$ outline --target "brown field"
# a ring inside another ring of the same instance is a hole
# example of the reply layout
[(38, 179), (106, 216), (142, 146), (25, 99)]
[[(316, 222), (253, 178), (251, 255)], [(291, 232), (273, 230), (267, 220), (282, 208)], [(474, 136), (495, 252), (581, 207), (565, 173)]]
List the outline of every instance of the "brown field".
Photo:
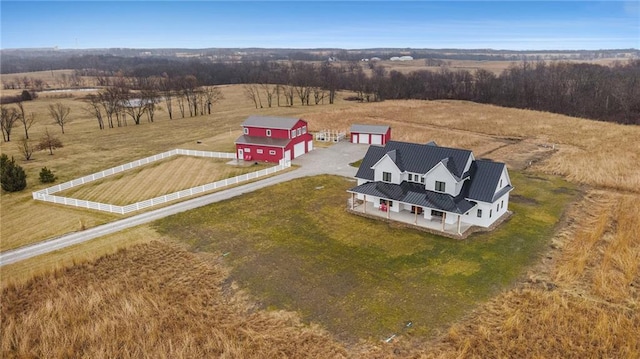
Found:
[[(231, 357), (414, 357), (566, 357), (640, 357), (638, 294), (640, 271), (640, 234), (638, 229), (640, 185), (640, 127), (625, 126), (545, 113), (455, 101), (389, 101), (370, 105), (342, 101), (333, 105), (255, 110), (238, 86), (224, 86), (225, 98), (210, 116), (172, 120), (162, 111), (154, 123), (100, 131), (76, 99), (40, 99), (24, 106), (39, 115), (39, 121), (29, 133), (37, 139), (46, 126), (59, 133), (46, 117), (46, 104), (59, 101), (71, 104), (73, 121), (60, 137), (66, 146), (52, 156), (37, 152), (33, 161), (22, 162), (13, 142), (1, 144), (2, 153), (13, 154), (28, 173), (29, 187), (24, 193), (1, 195), (2, 232), (1, 251), (112, 220), (117, 217), (32, 201), (29, 191), (45, 187), (35, 182), (41, 166), (50, 167), (64, 181), (176, 147), (196, 149), (230, 151), (242, 120), (249, 114), (296, 116), (308, 119), (312, 131), (327, 128), (345, 131), (352, 123), (391, 124), (394, 139), (421, 142), (432, 140), (443, 146), (460, 146), (473, 150), (476, 156), (505, 161), (510, 167), (557, 174), (584, 187), (585, 197), (570, 208), (548, 251), (518, 284), (479, 307), (460, 322), (426, 343), (407, 336), (390, 343), (372, 342), (341, 344), (316, 326), (302, 325), (294, 313), (258, 311), (250, 304), (260, 298), (248, 298), (224, 281), (225, 272), (218, 259), (196, 255), (170, 244), (146, 225), (132, 233), (138, 242), (158, 241), (94, 260), (131, 242), (123, 239), (93, 254), (91, 246), (106, 246), (102, 239), (81, 245), (82, 253), (47, 255), (43, 264), (37, 258), (2, 268), (2, 356), (51, 356), (80, 353), (88, 357), (134, 356), (187, 357), (226, 354)], [(20, 127), (14, 128), (14, 139), (20, 139)], [(57, 267), (56, 273), (42, 274)], [(59, 268), (78, 263), (68, 269)]]
[[(489, 71), (497, 75), (501, 74), (502, 72), (515, 64), (521, 63), (521, 60), (507, 61), (488, 61), (466, 60), (451, 60), (443, 59), (446, 64), (440, 67), (436, 66), (426, 66), (425, 59), (417, 59), (408, 61), (397, 61), (383, 60), (375, 63), (385, 68), (386, 72), (397, 71), (406, 74), (417, 71), (429, 70), (430, 71), (438, 71), (445, 69), (451, 71), (464, 70), (473, 73), (477, 70), (481, 69)], [(560, 60), (563, 62), (586, 63), (597, 64), (605, 66), (610, 66), (617, 61), (624, 61), (624, 60), (610, 58), (612, 59), (582, 60)], [(363, 63), (366, 73), (368, 70), (368, 63)], [(554, 61), (546, 61), (549, 63)]]
[(217, 257), (194, 254), (174, 245), (163, 242), (154, 242), (103, 257), (97, 261), (78, 265), (32, 281), (23, 286), (11, 286), (5, 289), (0, 310), (2, 315), (2, 358), (43, 357), (137, 358), (141, 357), (184, 358), (222, 357), (235, 358), (309, 357), (326, 358), (346, 357), (346, 350), (319, 327), (302, 325), (295, 313), (280, 311), (255, 311), (250, 301), (224, 281), (226, 274)]
[(122, 206), (163, 195), (229, 178), (270, 167), (268, 163), (242, 167), (227, 164), (228, 159), (216, 159), (198, 158), (186, 156), (178, 156), (141, 167), (140, 169), (127, 171), (119, 175), (61, 192), (62, 196)]

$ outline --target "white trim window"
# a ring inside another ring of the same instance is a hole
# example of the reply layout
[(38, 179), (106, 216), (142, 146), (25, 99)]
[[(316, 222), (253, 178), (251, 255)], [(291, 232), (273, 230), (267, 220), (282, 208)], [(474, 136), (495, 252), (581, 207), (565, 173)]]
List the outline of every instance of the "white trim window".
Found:
[(267, 129), (266, 131), (266, 135), (267, 137), (271, 137), (272, 134), (271, 129)]
[(383, 172), (382, 175), (382, 181), (387, 182), (391, 182), (392, 180), (392, 176), (390, 172)]
[(302, 129), (302, 134), (306, 134), (307, 132), (307, 126), (303, 126)]
[(263, 149), (258, 149), (255, 151), (259, 154), (263, 154)]
[(302, 128), (298, 128), (297, 131), (297, 135), (300, 136), (302, 134), (301, 129)]
[(269, 154), (271, 155), (275, 155), (276, 153), (276, 151), (274, 150), (269, 150)]
[(243, 133), (244, 135), (248, 135), (249, 133), (249, 129), (246, 127), (243, 128)]
[(441, 192), (445, 192), (446, 190), (446, 183), (441, 181), (435, 181), (435, 191)]
[(291, 130), (291, 138), (295, 138), (296, 136), (296, 130), (294, 129), (295, 130)]
[(251, 148), (245, 148), (244, 152), (245, 150), (245, 153), (250, 153), (251, 152)]

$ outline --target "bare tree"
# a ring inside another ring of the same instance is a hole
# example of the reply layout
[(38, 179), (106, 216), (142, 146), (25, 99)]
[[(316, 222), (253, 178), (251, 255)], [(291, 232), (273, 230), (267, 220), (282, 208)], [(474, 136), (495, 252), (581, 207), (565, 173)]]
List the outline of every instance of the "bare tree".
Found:
[(19, 119), (20, 115), (18, 111), (14, 108), (8, 108), (4, 106), (0, 106), (0, 127), (2, 131), (3, 139), (6, 142), (10, 142), (11, 132), (15, 123)]
[(143, 98), (130, 98), (125, 100), (122, 108), (126, 114), (130, 115), (136, 125), (140, 125), (140, 120), (146, 111), (147, 105)]
[(100, 96), (91, 94), (86, 97), (85, 103), (86, 102), (88, 106), (84, 108), (88, 113), (96, 117), (100, 130), (104, 129), (103, 112), (102, 114), (101, 101)]
[(263, 90), (267, 101), (267, 105), (270, 109), (272, 107), (273, 99), (274, 95), (276, 94), (278, 90), (278, 86), (276, 85), (271, 85), (267, 83), (262, 83), (264, 84), (260, 84), (260, 86)]
[(122, 126), (121, 117), (122, 108), (124, 100), (128, 95), (128, 89), (123, 86), (113, 86), (108, 88), (103, 92), (99, 94), (103, 108), (104, 108), (110, 128), (114, 127), (113, 119), (114, 115), (115, 115), (118, 128)]
[(25, 112), (22, 100), (15, 103), (17, 104), (19, 111), (20, 109), (20, 116), (18, 119), (23, 125), (24, 130), (26, 139), (29, 139), (28, 131), (35, 121), (35, 116), (32, 112), (29, 117), (25, 113)]
[(62, 142), (48, 131), (48, 128), (45, 128), (45, 133), (38, 143), (35, 148), (37, 150), (44, 150), (48, 149), (51, 155), (53, 155), (53, 150), (58, 148), (62, 148), (63, 146)]
[(172, 101), (174, 94), (174, 90), (173, 81), (165, 74), (158, 80), (158, 89), (160, 93), (164, 99), (168, 114), (170, 119), (173, 119), (172, 114)]
[(254, 103), (256, 110), (258, 107), (263, 108), (260, 96), (259, 91), (256, 85), (243, 85), (243, 91), (245, 95), (246, 98), (250, 100)]
[(225, 98), (219, 88), (218, 88), (214, 86), (212, 87), (206, 87), (204, 90), (204, 94), (206, 98), (206, 100), (207, 114), (210, 115), (212, 106), (217, 103), (221, 100)]
[(31, 144), (31, 143), (28, 138), (23, 137), (23, 138), (17, 145), (18, 150), (20, 151), (23, 156), (27, 161), (30, 160), (35, 149)]
[(293, 106), (293, 101), (295, 90), (294, 91), (294, 86), (290, 85), (285, 85), (287, 86), (282, 86), (283, 92), (283, 94), (286, 100), (286, 105), (289, 106)]
[(179, 83), (180, 90), (185, 99), (186, 99), (190, 115), (192, 117), (197, 115), (197, 102), (196, 93), (197, 83), (197, 79), (194, 75), (189, 75), (182, 78)]
[(181, 113), (181, 117), (184, 118), (185, 116), (185, 98), (183, 94), (181, 93), (179, 93), (176, 97), (176, 99), (179, 109)]
[(49, 112), (55, 123), (60, 126), (63, 134), (64, 134), (64, 126), (70, 121), (68, 116), (71, 112), (71, 108), (60, 103), (54, 104), (49, 104)]

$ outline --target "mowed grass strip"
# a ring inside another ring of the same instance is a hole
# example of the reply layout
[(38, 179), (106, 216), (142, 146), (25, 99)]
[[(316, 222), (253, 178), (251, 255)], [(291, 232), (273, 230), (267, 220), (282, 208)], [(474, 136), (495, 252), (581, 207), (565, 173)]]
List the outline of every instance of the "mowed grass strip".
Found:
[(214, 159), (185, 156), (178, 156), (157, 162), (91, 183), (61, 192), (59, 195), (80, 199), (117, 205), (126, 205), (202, 185), (271, 167), (274, 164), (259, 164), (243, 167), (227, 164), (230, 159)]
[(265, 307), (299, 311), (305, 320), (320, 323), (336, 335), (345, 339), (371, 338), (377, 340), (401, 331), (406, 321), (413, 321), (413, 326), (403, 334), (426, 337), (461, 317), (478, 303), (513, 283), (536, 258), (549, 241), (567, 203), (575, 197), (576, 191), (572, 185), (554, 177), (533, 177), (515, 172), (511, 175), (518, 194), (509, 206), (516, 214), (494, 232), (474, 235), (463, 241), (449, 239), (345, 213), (347, 195), (345, 191), (355, 183), (342, 177), (322, 176), (301, 179), (277, 185), (228, 201), (218, 203), (156, 222), (156, 228), (162, 234), (187, 243), (193, 250), (227, 254), (224, 258), (232, 267), (231, 278), (249, 290), (257, 302), (263, 303)]

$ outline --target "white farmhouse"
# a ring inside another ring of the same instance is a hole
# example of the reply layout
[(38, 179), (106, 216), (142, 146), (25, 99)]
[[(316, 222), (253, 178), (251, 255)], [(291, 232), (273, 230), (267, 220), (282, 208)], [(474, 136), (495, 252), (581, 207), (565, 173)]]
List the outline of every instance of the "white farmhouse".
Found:
[(489, 227), (508, 212), (509, 194), (513, 188), (505, 164), (486, 160), (476, 160), (471, 151), (437, 146), (433, 141), (426, 145), (394, 141), (389, 141), (384, 147), (370, 146), (356, 174), (357, 186), (347, 191), (351, 194), (351, 209), (357, 213), (364, 213), (456, 235), (460, 235), (472, 226)]

